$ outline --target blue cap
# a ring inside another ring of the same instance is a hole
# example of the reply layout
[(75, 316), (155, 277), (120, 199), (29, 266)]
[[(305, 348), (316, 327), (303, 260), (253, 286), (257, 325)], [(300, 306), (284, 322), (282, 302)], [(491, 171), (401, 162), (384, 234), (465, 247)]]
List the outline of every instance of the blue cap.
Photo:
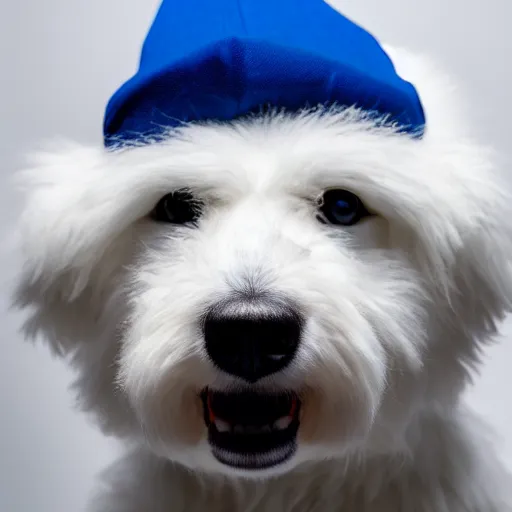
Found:
[(115, 93), (107, 106), (104, 124), (105, 144), (153, 135), (186, 122), (213, 120), (227, 121), (270, 107), (293, 112), (316, 106), (355, 106), (384, 117), (405, 131), (418, 135), (423, 134), (425, 119), (420, 100), (414, 87), (397, 74), (391, 61), (374, 37), (336, 11), (322, 0), (164, 0), (144, 43), (139, 71)]

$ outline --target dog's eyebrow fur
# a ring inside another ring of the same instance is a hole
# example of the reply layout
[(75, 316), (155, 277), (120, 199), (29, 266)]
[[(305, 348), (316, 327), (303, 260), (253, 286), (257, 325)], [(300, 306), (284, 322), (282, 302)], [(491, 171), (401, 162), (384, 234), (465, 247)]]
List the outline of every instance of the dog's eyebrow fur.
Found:
[[(191, 125), (173, 133), (161, 142), (114, 152), (107, 155), (109, 165), (115, 168), (113, 178), (120, 177), (123, 185), (131, 179), (159, 190), (186, 188), (225, 195), (269, 190), (305, 195), (313, 189), (317, 192), (324, 188), (343, 186), (346, 182), (354, 187), (354, 180), (367, 181), (370, 176), (381, 174), (377, 166), (395, 146), (397, 155), (403, 158), (417, 156), (418, 146), (407, 137), (398, 135), (393, 128), (376, 128), (373, 123), (361, 121), (353, 110), (330, 114), (313, 112), (299, 116), (269, 116), (264, 120), (239, 121), (230, 125)], [(411, 152), (404, 151), (405, 146), (410, 146)]]

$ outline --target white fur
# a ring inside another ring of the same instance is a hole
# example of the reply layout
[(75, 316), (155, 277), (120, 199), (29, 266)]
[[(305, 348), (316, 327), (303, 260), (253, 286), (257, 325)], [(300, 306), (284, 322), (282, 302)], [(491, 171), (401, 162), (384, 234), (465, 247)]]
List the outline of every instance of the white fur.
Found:
[[(19, 175), (28, 192), (19, 228), (24, 264), (17, 295), (18, 305), (28, 308), (27, 335), (42, 334), (57, 353), (67, 356), (79, 374), (75, 387), (84, 409), (93, 413), (104, 431), (126, 439), (130, 452), (105, 474), (105, 487), (89, 509), (98, 512), (293, 512), (512, 512), (512, 481), (503, 469), (480, 422), (459, 401), (483, 345), (494, 337), (497, 322), (512, 308), (510, 198), (488, 151), (472, 140), (452, 83), (426, 59), (388, 48), (402, 76), (418, 86), (429, 125), (423, 140), (414, 140), (390, 127), (376, 127), (357, 110), (265, 116), (241, 122), (187, 126), (159, 142), (107, 150), (66, 143), (35, 156), (34, 166)], [(206, 386), (228, 388), (234, 381), (214, 368), (205, 356), (198, 321), (205, 307), (248, 285), (262, 291), (290, 295), (307, 313), (306, 334), (292, 366), (258, 385), (269, 389), (295, 389), (304, 396), (298, 452), (288, 463), (264, 472), (239, 472), (217, 463), (207, 445), (198, 392)], [(314, 201), (326, 188), (346, 188), (358, 194), (376, 216), (350, 228), (328, 227), (316, 221)], [(147, 215), (163, 195), (187, 186), (205, 201), (206, 209), (197, 229), (151, 222)]]

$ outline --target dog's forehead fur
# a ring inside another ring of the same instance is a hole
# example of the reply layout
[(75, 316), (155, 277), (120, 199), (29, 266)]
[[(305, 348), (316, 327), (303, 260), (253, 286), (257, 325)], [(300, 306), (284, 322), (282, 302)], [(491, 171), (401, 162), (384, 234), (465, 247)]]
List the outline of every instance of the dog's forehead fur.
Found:
[[(425, 60), (388, 48), (402, 76), (416, 83), (427, 115), (427, 132), (417, 140), (387, 126), (376, 127), (370, 118), (354, 109), (296, 114), (271, 114), (225, 124), (189, 125), (156, 142), (120, 147), (112, 151), (67, 143), (35, 156), (34, 166), (19, 175), (28, 192), (19, 228), (24, 264), (18, 287), (18, 303), (31, 308), (26, 333), (42, 333), (56, 351), (70, 353), (78, 374), (76, 389), (86, 410), (94, 411), (105, 431), (148, 443), (154, 452), (193, 469), (236, 475), (213, 460), (208, 447), (198, 394), (205, 386), (230, 387), (234, 381), (214, 368), (205, 357), (200, 322), (206, 308), (250, 284), (261, 293), (292, 299), (306, 316), (305, 333), (294, 364), (262, 386), (299, 391), (305, 402), (297, 456), (269, 475), (289, 471), (300, 464), (356, 454), (360, 460), (389, 453), (412, 458), (422, 450), (417, 432), (424, 416), (440, 416), (454, 407), (468, 379), (468, 369), (476, 366), (480, 345), (494, 336), (497, 322), (511, 308), (512, 284), (508, 194), (487, 150), (470, 138), (450, 83)], [(349, 228), (327, 226), (316, 221), (317, 201), (326, 189), (342, 188), (357, 194), (375, 216)], [(188, 188), (205, 206), (196, 227), (174, 227), (153, 222), (148, 215), (166, 193)]]

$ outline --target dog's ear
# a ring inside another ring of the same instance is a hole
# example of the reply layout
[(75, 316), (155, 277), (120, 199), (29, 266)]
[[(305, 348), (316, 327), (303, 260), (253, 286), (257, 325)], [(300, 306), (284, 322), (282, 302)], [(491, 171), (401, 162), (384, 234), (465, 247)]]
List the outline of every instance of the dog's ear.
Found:
[(23, 207), (15, 234), (20, 272), (16, 279), (15, 306), (28, 310), (29, 316), (24, 327), (27, 338), (42, 334), (58, 354), (65, 354), (77, 344), (97, 335), (98, 328), (103, 321), (106, 307), (115, 289), (112, 285), (129, 250), (126, 232), (129, 220), (122, 218), (122, 208), (116, 208), (115, 182), (108, 179), (110, 161), (108, 153), (101, 148), (88, 148), (80, 145), (60, 142), (47, 151), (37, 153), (31, 158), (29, 168), (19, 172), (14, 178), (23, 195)]
[[(506, 199), (501, 191), (497, 190), (496, 199), (482, 218), (480, 224), (471, 232), (465, 234), (463, 246), (457, 255), (455, 262), (454, 281), (455, 285), (452, 294), (452, 305), (455, 311), (459, 310), (467, 330), (479, 341), (485, 341), (497, 332), (497, 322), (502, 321), (507, 314), (512, 311), (512, 233), (511, 224), (512, 212), (507, 195)], [(504, 185), (504, 191), (508, 188)]]
[(447, 303), (447, 310), (452, 322), (465, 327), (468, 337), (485, 339), (494, 333), (496, 320), (501, 320), (512, 307), (512, 186), (501, 171), (505, 167), (493, 152), (479, 143), (473, 129), (472, 110), (460, 85), (453, 82), (448, 74), (427, 57), (413, 54), (405, 50), (385, 46), (400, 76), (416, 85), (426, 114), (427, 128), (423, 140), (419, 141), (423, 152), (422, 160), (429, 162), (433, 176), (440, 176), (444, 181), (435, 185), (443, 187), (443, 195), (453, 197), (439, 228), (443, 235), (431, 228), (419, 250), (428, 257), (429, 252), (439, 258), (432, 257), (429, 265)]

